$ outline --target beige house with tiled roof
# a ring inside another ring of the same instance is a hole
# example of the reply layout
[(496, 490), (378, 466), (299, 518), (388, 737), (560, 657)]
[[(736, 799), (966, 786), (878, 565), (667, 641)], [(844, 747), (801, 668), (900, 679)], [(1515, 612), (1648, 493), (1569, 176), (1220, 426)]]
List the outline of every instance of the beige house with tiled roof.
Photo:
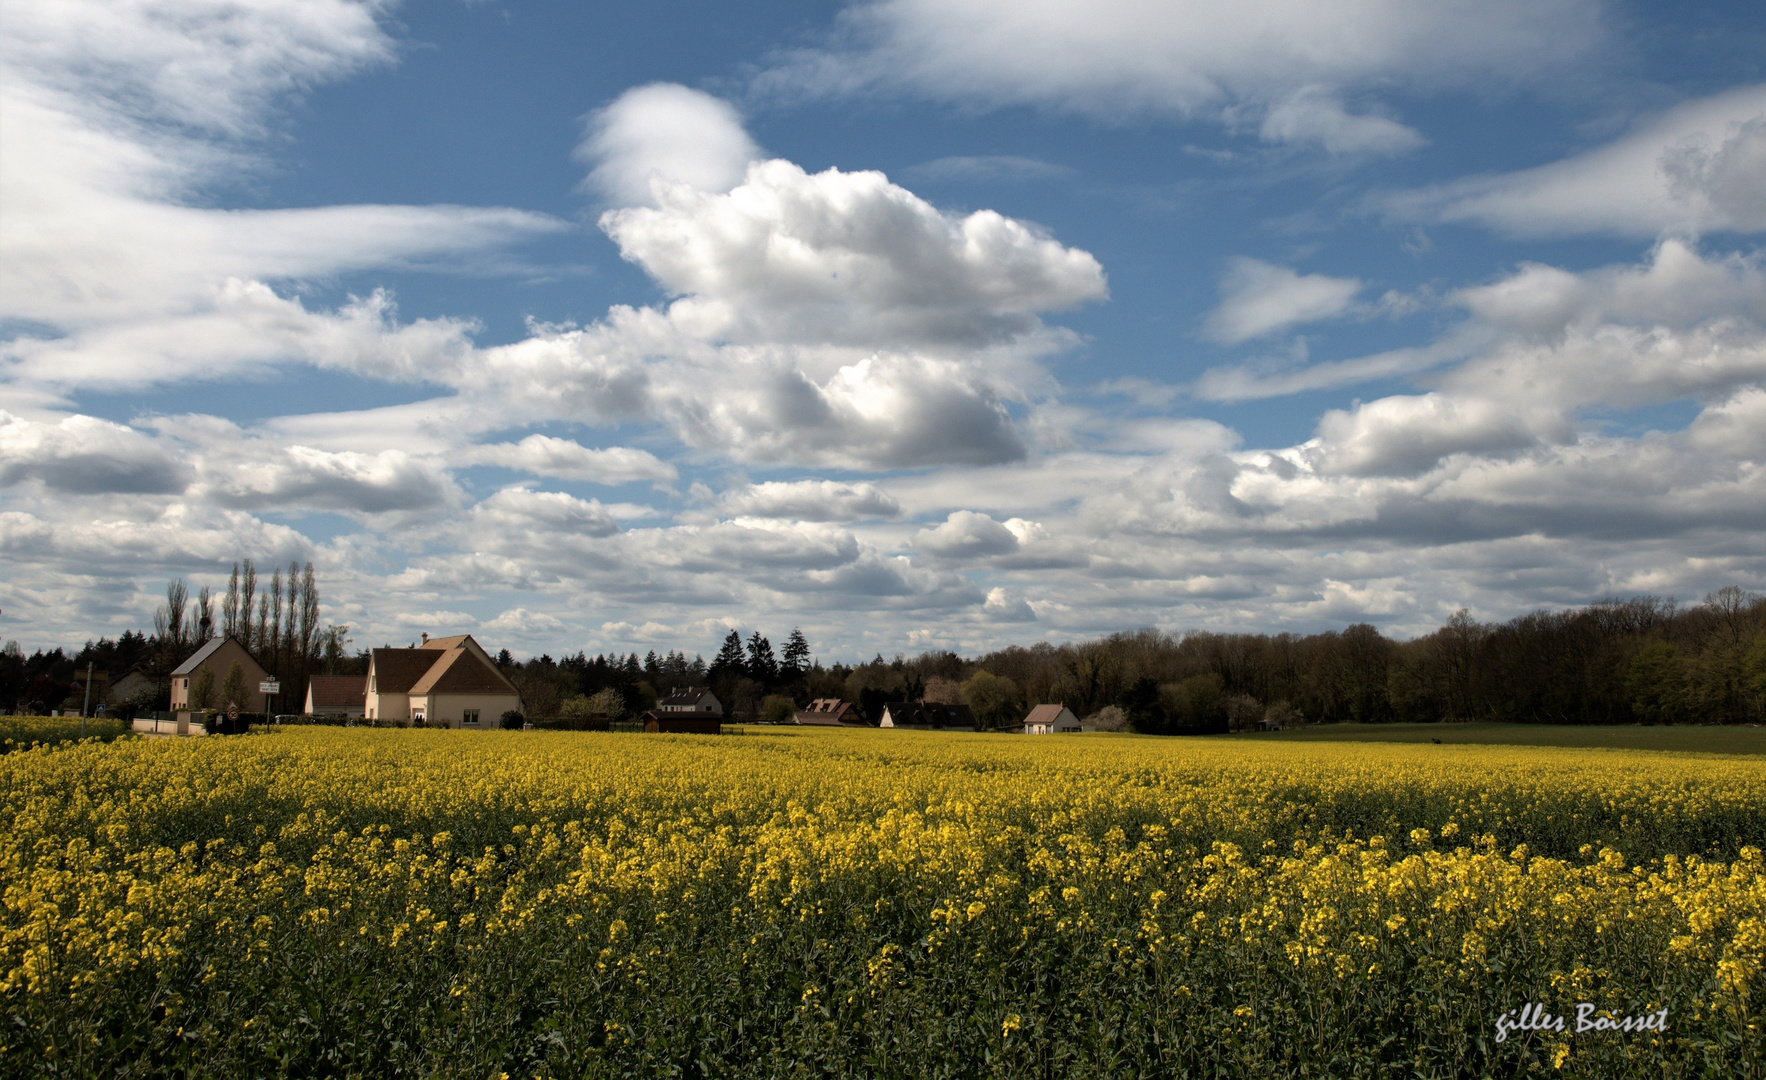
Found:
[(430, 639), (426, 634), (420, 647), (405, 649), (372, 649), (364, 701), (365, 719), (470, 729), (495, 729), (503, 712), (521, 709), (519, 692), (497, 668), (490, 656), (468, 635)]
[[(267, 698), (257, 687), (271, 677), (245, 647), (232, 637), (212, 638), (171, 673), (170, 708), (175, 711), (191, 710), (192, 684), (202, 669), (208, 669), (212, 676), (214, 700), (209, 703), (210, 707), (225, 709), (228, 704), (236, 704), (242, 712), (262, 713), (266, 711)], [(244, 678), (245, 700), (232, 703), (218, 700), (228, 672), (235, 662), (240, 665)]]

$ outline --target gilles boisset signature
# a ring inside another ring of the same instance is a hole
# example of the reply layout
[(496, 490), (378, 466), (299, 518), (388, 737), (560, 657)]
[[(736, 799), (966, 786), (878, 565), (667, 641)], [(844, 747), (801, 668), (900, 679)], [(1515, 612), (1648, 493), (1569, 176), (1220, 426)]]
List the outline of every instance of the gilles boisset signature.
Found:
[[(1668, 1008), (1637, 1016), (1613, 1015), (1596, 1016), (1597, 1006), (1591, 1003), (1577, 1003), (1573, 1032), (1608, 1031), (1638, 1032), (1647, 1031), (1665, 1032)], [(1515, 1032), (1542, 1031), (1561, 1032), (1566, 1030), (1566, 1016), (1555, 1016), (1547, 1011), (1542, 1003), (1531, 1003), (1518, 1009), (1508, 1010), (1497, 1019), (1495, 1041), (1500, 1044)]]

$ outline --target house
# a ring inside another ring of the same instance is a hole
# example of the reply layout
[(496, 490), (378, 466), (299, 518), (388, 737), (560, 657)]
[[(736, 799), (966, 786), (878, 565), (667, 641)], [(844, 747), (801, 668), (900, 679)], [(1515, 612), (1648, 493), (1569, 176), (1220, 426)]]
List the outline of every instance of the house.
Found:
[(837, 698), (831, 699), (815, 699), (806, 709), (798, 711), (795, 716), (795, 723), (801, 725), (832, 726), (868, 726), (857, 708), (850, 703)]
[(892, 702), (884, 704), (879, 725), (885, 728), (911, 728), (939, 730), (976, 731), (973, 714), (968, 705), (951, 705), (933, 702)]
[(365, 717), (366, 676), (313, 676), (310, 680), (303, 713), (317, 717)]
[[(237, 705), (241, 712), (262, 713), (267, 711), (267, 696), (259, 690), (259, 684), (270, 679), (270, 675), (236, 639), (229, 636), (211, 639), (171, 673), (170, 708), (174, 711), (193, 711), (191, 697), (193, 682), (202, 670), (207, 669), (212, 676), (212, 697), (207, 707), (225, 709), (230, 704)], [(220, 699), (228, 672), (235, 662), (241, 666), (245, 689), (244, 700), (232, 702)], [(198, 710), (206, 705), (199, 702), (193, 706)]]
[(371, 650), (364, 697), (365, 720), (485, 730), (496, 728), (503, 712), (521, 709), (519, 692), (500, 671), (488, 653), (469, 635), (433, 639), (424, 633), (421, 645), (409, 649), (384, 648)]
[(708, 711), (647, 712), (642, 716), (645, 733), (721, 734), (721, 709), (715, 713)]
[(1077, 733), (1081, 730), (1081, 722), (1070, 709), (1061, 704), (1039, 704), (1026, 716), (1023, 726), (1023, 734)]
[(688, 687), (674, 690), (658, 702), (655, 712), (663, 716), (686, 714), (689, 718), (723, 717), (723, 706), (707, 687)]
[(108, 692), (108, 699), (111, 704), (122, 705), (143, 698), (150, 698), (158, 688), (156, 682), (138, 669), (133, 669), (111, 683)]

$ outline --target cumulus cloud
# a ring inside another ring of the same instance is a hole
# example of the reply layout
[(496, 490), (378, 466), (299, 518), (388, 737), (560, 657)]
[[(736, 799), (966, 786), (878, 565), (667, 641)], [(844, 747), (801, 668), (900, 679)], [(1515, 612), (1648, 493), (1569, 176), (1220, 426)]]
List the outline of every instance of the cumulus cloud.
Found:
[(522, 545), (533, 542), (546, 543), (545, 537), (608, 537), (619, 532), (618, 522), (596, 501), (580, 499), (565, 493), (536, 491), (526, 486), (511, 486), (503, 489), (472, 507), (470, 512), (471, 528), (475, 534), (482, 528), (492, 529), (499, 536), (517, 539)]
[(130, 494), (178, 494), (190, 484), (195, 475), (187, 462), (135, 429), (85, 416), (69, 416), (55, 423), (32, 421), (0, 409), (0, 488), (36, 479), (48, 489), (71, 494), (125, 493)]
[(1061, 244), (991, 210), (953, 220), (879, 173), (830, 170), (812, 175), (786, 160), (753, 165), (742, 185), (723, 194), (678, 187), (663, 190), (660, 206), (610, 210), (600, 222), (627, 258), (642, 265), (664, 288), (681, 297), (670, 306), (670, 319), (700, 338), (741, 341), (917, 344), (981, 346), (1035, 331), (1035, 312), (1065, 309), (1107, 296), (1102, 268), (1090, 254)]
[(591, 449), (571, 440), (535, 434), (514, 443), (487, 444), (469, 447), (458, 456), (463, 463), (500, 466), (542, 476), (615, 485), (644, 481), (663, 483), (673, 482), (679, 476), (676, 468), (644, 450), (622, 447)]
[(1003, 524), (982, 513), (963, 510), (952, 512), (943, 523), (931, 529), (922, 530), (913, 537), (916, 549), (945, 558), (973, 558), (1007, 554), (1017, 550), (1020, 543), (1019, 535), (1007, 523)]
[(577, 152), (579, 159), (594, 165), (588, 182), (618, 205), (633, 206), (656, 202), (659, 185), (682, 185), (704, 192), (727, 192), (741, 180), (749, 163), (762, 157), (732, 104), (703, 92), (672, 83), (656, 83), (631, 89), (589, 118), (586, 135)]
[(717, 506), (720, 512), (735, 516), (766, 518), (782, 518), (822, 522), (894, 517), (900, 513), (899, 503), (885, 491), (869, 483), (844, 483), (826, 480), (805, 480), (792, 482), (773, 481), (730, 489), (719, 496)]
[(300, 445), (283, 447), (242, 440), (204, 455), (202, 494), (222, 505), (297, 513), (327, 510), (377, 514), (404, 511), (438, 510), (457, 501), (454, 485), (436, 464), (393, 449), (371, 454), (352, 451), (332, 452)]
[(1472, 178), (1391, 197), (1386, 206), (1396, 217), (1417, 220), (1478, 222), (1512, 235), (1535, 236), (1599, 233), (1648, 238), (1667, 232), (1695, 234), (1716, 231), (1756, 232), (1766, 229), (1766, 85), (1755, 85), (1684, 103), (1639, 123), (1633, 131), (1606, 145), (1554, 163), (1517, 172)]
[(1297, 325), (1329, 319), (1344, 314), (1364, 285), (1353, 278), (1335, 278), (1320, 274), (1302, 275), (1288, 268), (1241, 256), (1230, 261), (1221, 283), (1221, 302), (1207, 318), (1203, 331), (1210, 339), (1232, 345)]
[(882, 86), (903, 88), (936, 98), (998, 106), (1031, 104), (1116, 119), (1129, 112), (1205, 117), (1236, 127), (1261, 125), (1266, 140), (1317, 144), (1335, 152), (1402, 150), (1420, 141), (1415, 133), (1379, 113), (1350, 114), (1341, 103), (1342, 92), (1396, 83), (1422, 88), (1529, 80), (1576, 62), (1604, 39), (1594, 0), (1409, 3), (1398, 0), (1334, 0), (1320, 3), (1111, 0), (1082, 6), (1000, 0), (884, 0), (850, 7), (830, 48), (788, 54), (758, 82), (762, 89), (782, 93), (849, 94)]
[(1552, 410), (1516, 408), (1512, 403), (1432, 393), (1386, 397), (1348, 410), (1329, 410), (1319, 421), (1320, 472), (1353, 475), (1412, 475), (1428, 471), (1450, 454), (1470, 454), (1490, 458), (1511, 456), (1547, 441), (1572, 442), (1575, 431), (1565, 416)]

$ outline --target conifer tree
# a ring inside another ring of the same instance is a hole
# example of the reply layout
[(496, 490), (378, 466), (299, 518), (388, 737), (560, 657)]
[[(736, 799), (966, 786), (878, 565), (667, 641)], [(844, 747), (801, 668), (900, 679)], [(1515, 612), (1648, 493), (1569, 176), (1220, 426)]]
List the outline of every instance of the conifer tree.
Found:
[(777, 661), (769, 640), (755, 630), (747, 643), (747, 665), (749, 677), (764, 685), (771, 685), (777, 682), (779, 677), (779, 670)]
[(731, 630), (725, 639), (709, 670), (709, 674), (713, 679), (744, 672), (747, 665), (741, 637), (739, 631)]
[(783, 651), (780, 675), (785, 681), (794, 681), (801, 677), (808, 668), (810, 656), (810, 647), (800, 629), (794, 627)]

